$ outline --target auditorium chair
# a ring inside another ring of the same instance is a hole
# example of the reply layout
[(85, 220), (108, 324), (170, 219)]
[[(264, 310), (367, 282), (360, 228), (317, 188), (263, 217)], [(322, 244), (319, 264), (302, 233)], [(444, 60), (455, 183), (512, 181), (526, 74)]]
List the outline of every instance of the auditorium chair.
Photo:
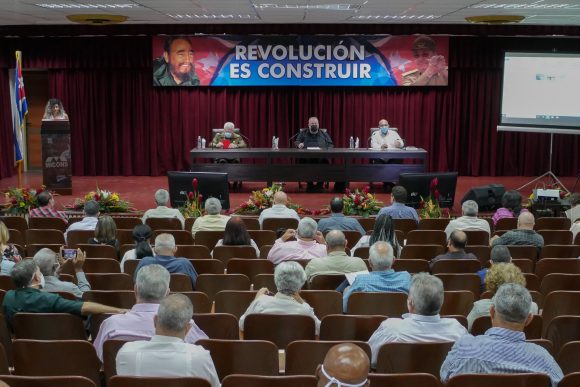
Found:
[(119, 351), (124, 344), (131, 340), (127, 340), (109, 339), (103, 343), (102, 353), (103, 363), (103, 370), (105, 378), (107, 385), (113, 376), (117, 375), (116, 368), (116, 357)]
[(411, 373), (389, 374), (369, 373), (368, 377), (371, 386), (384, 387), (407, 387), (411, 386), (422, 387), (441, 387), (441, 383), (438, 376), (436, 377), (433, 375), (425, 373)]
[(112, 217), (115, 223), (117, 229), (126, 229), (131, 230), (138, 225), (142, 224), (141, 218), (137, 217), (123, 216), (114, 216)]
[(171, 291), (171, 294), (176, 293), (182, 294), (189, 298), (192, 303), (193, 307), (194, 313), (211, 313), (212, 306), (206, 294), (202, 292), (196, 291), (175, 292)]
[(380, 325), (388, 317), (383, 315), (351, 315), (335, 314), (333, 315), (328, 315), (322, 318), (320, 330), (320, 340), (363, 341), (367, 341)]
[(499, 219), (494, 228), (495, 231), (508, 231), (513, 230), (517, 228), (517, 218), (503, 218)]
[(444, 273), (440, 274), (435, 274), (435, 276), (441, 279), (443, 283), (445, 291), (458, 290), (466, 290), (471, 291), (476, 299), (479, 298), (481, 281), (479, 276), (476, 274), (471, 274), (467, 273), (455, 274)]
[(541, 281), (546, 275), (555, 273), (572, 274), (580, 274), (580, 260), (576, 258), (544, 258), (537, 261), (535, 269), (535, 273)]
[[(524, 276), (526, 280), (526, 288), (531, 291), (540, 291), (540, 280), (538, 276), (536, 274), (532, 273), (522, 273)], [(536, 265), (536, 269), (537, 271), (537, 267)]]
[(318, 382), (317, 378), (311, 375), (289, 376), (271, 376), (249, 375), (242, 375), (236, 374), (227, 376), (222, 382), (222, 387), (294, 387), (298, 386), (303, 387), (316, 387)]
[(452, 273), (475, 273), (481, 269), (481, 264), (479, 260), (473, 259), (442, 259), (437, 261), (431, 265), (431, 274)]
[(405, 238), (409, 232), (417, 229), (417, 222), (413, 219), (393, 219), (394, 227), (395, 225), (395, 230), (399, 230), (403, 232), (403, 237)]
[(347, 247), (348, 249), (352, 249), (360, 239), (362, 237), (361, 236), (360, 232), (356, 231), (346, 230), (348, 231), (342, 231), (347, 241)]
[(412, 274), (423, 272), (429, 272), (430, 270), (428, 261), (421, 259), (395, 259), (391, 268), (396, 271), (406, 271)]
[(23, 235), (27, 234), (25, 232), (29, 227), (25, 217), (23, 216), (4, 216), (0, 218), (0, 219), (5, 225), (8, 229), (13, 229), (17, 230)]
[(244, 291), (234, 290), (224, 290), (218, 292), (215, 296), (215, 313), (228, 313), (233, 315), (238, 319), (243, 315), (251, 303), (255, 298), (257, 291), (252, 291), (248, 290)]
[(212, 387), (210, 382), (206, 379), (194, 377), (149, 377), (127, 376), (117, 376), (112, 377), (106, 387), (186, 387)]
[[(270, 292), (275, 293), (277, 292), (277, 288), (275, 284), (274, 278), (274, 274), (256, 274), (253, 281), (253, 289), (258, 290), (262, 288), (267, 288)], [(307, 286), (307, 282), (304, 283), (303, 289)]]
[(269, 230), (262, 230), (258, 229), (248, 229), (248, 233), (249, 233), (251, 238), (256, 244), (260, 248), (267, 245), (274, 245), (276, 238), (276, 232)]
[(259, 221), (257, 217), (241, 216), (240, 215), (240, 219), (244, 222), (247, 230), (260, 230), (260, 226)]
[[(87, 244), (89, 239), (94, 238), (96, 232), (92, 230), (72, 230), (67, 233), (67, 244), (68, 248), (75, 249), (81, 244)], [(55, 243), (54, 241), (50, 243)]]
[(197, 231), (194, 237), (194, 241), (195, 245), (202, 245), (207, 247), (210, 251), (213, 250), (217, 242), (224, 237), (224, 231)]
[(580, 372), (580, 341), (571, 341), (563, 345), (558, 353), (557, 357), (557, 361), (562, 370), (565, 375), (577, 372)]
[(52, 217), (30, 217), (28, 221), (28, 228), (33, 229), (53, 229), (58, 230), (64, 233), (67, 227), (67, 223), (62, 218)]
[[(525, 335), (527, 339), (540, 339), (542, 335), (543, 318), (539, 315), (533, 315), (532, 321), (524, 329)], [(476, 318), (472, 326), (470, 333), (473, 335), (481, 335), (485, 333), (488, 329), (492, 327), (491, 318), (490, 316), (481, 316)]]
[(86, 276), (88, 281), (91, 285), (91, 290), (133, 290), (134, 286), (133, 279), (130, 275), (123, 273), (110, 273), (104, 274), (100, 273), (94, 274), (87, 273)]
[(197, 277), (196, 286), (196, 290), (201, 291), (208, 295), (210, 302), (214, 302), (213, 301), (217, 292), (224, 290), (250, 290), (250, 281), (247, 276), (240, 274), (202, 274)]
[(229, 340), (239, 340), (240, 337), (238, 319), (233, 315), (226, 313), (194, 313), (192, 318), (196, 324), (210, 339)]
[(438, 377), (441, 366), (447, 355), (454, 343), (452, 342), (434, 342), (430, 343), (385, 343), (380, 347), (377, 358), (376, 369), (376, 373), (428, 373)]
[(234, 258), (257, 259), (256, 250), (251, 246), (217, 246), (213, 249), (212, 254), (213, 258), (222, 261), (226, 266), (229, 259)]
[[(285, 375), (315, 375), (318, 365), (323, 363), (327, 352), (334, 346), (338, 344), (345, 343), (345, 341), (329, 341), (307, 340), (297, 340), (288, 344), (285, 353)], [(361, 341), (348, 341), (359, 346), (371, 359), (371, 349), (367, 342)]]
[(409, 232), (406, 236), (408, 246), (409, 245), (426, 245), (431, 244), (435, 245), (446, 246), (447, 240), (445, 232), (437, 230), (414, 230)]
[(353, 252), (353, 256), (356, 257), (363, 259), (368, 259), (369, 257), (369, 247), (359, 247)]
[(466, 316), (462, 315), (453, 314), (447, 315), (441, 314), (441, 318), (452, 318), (456, 320), (458, 322), (466, 329), (468, 329), (468, 322)]
[(86, 377), (78, 376), (27, 376), (5, 375), (0, 376), (0, 380), (12, 387), (96, 387), (94, 382)]
[(538, 250), (535, 246), (527, 245), (509, 245), (505, 247), (507, 247), (510, 252), (512, 259), (531, 259), (535, 262), (539, 257)]
[(440, 312), (441, 315), (458, 315), (467, 316), (473, 307), (474, 299), (474, 294), (470, 291), (444, 291), (444, 300)]
[(564, 345), (569, 342), (576, 341), (580, 341), (580, 316), (574, 315), (561, 315), (552, 319), (546, 329), (545, 338), (551, 341), (554, 347), (554, 353), (558, 354)]
[(244, 274), (249, 278), (251, 283), (253, 283), (254, 277), (258, 274), (274, 274), (274, 264), (270, 261), (266, 259), (252, 259), (232, 258), (227, 261), (227, 274)]
[(15, 374), (26, 376), (60, 376), (75, 375), (87, 377), (94, 382), (96, 386), (100, 385), (100, 373), (101, 363), (96, 354), (95, 348), (88, 341), (82, 340), (55, 340), (51, 341), (29, 340), (24, 340), (16, 339), (13, 344), (13, 349)]
[(572, 232), (568, 230), (549, 230), (543, 229), (537, 231), (544, 239), (544, 245), (571, 245), (573, 241), (572, 240)]
[(407, 302), (407, 294), (396, 292), (378, 292), (374, 293), (370, 292), (352, 292), (348, 300), (348, 305), (347, 314), (362, 315), (385, 315), (391, 317), (401, 317), (402, 314), (408, 313)]
[(449, 218), (431, 218), (427, 219), (420, 219), (420, 221), (418, 225), (418, 230), (435, 230), (444, 231), (448, 225), (451, 219)]
[(151, 240), (154, 241), (157, 236), (161, 234), (170, 234), (174, 237), (176, 245), (194, 245), (194, 239), (192, 235), (190, 230), (184, 230), (180, 229), (176, 230), (168, 229), (158, 229), (153, 231), (153, 235)]
[(216, 259), (188, 259), (192, 264), (198, 275), (201, 274), (224, 274), (225, 270), (225, 266), (223, 262)]
[(580, 372), (576, 372), (569, 374), (565, 375), (558, 385), (558, 387), (576, 387), (580, 386)]
[(580, 291), (580, 274), (552, 273), (544, 276), (541, 283), (540, 291), (545, 298), (550, 292), (559, 290), (572, 291)]
[(267, 259), (270, 249), (271, 251), (272, 245), (264, 245), (260, 247), (260, 251), (259, 258), (262, 259)]
[(534, 261), (530, 259), (512, 259), (511, 263), (512, 263), (519, 268), (522, 272), (523, 273), (534, 273), (535, 265)]
[(123, 270), (124, 273), (134, 277), (134, 276), (136, 269), (140, 262), (140, 260), (134, 259), (132, 260), (126, 260), (123, 265), (124, 265)]
[(212, 259), (211, 250), (207, 246), (201, 245), (177, 245), (177, 250), (175, 254), (176, 257), (184, 257), (190, 259)]
[(251, 314), (246, 316), (244, 324), (243, 336), (245, 340), (265, 340), (273, 342), (280, 349), (285, 349), (290, 342), (297, 340), (315, 340), (315, 320), (311, 316), (291, 314)]
[(365, 231), (373, 230), (376, 221), (376, 217), (369, 217), (367, 218), (356, 218), (359, 223)]
[(261, 230), (270, 230), (276, 232), (280, 229), (296, 229), (298, 225), (298, 220), (291, 218), (267, 218), (263, 220)]
[(545, 245), (542, 249), (540, 254), (540, 258), (578, 258), (580, 255), (580, 246), (576, 245), (570, 245)]
[(180, 220), (176, 218), (146, 218), (145, 224), (149, 226), (153, 231), (160, 230), (183, 230), (183, 226)]
[(135, 294), (133, 290), (110, 290), (106, 291), (102, 290), (92, 290), (84, 292), (82, 297), (83, 301), (87, 301), (94, 302), (125, 309), (131, 309), (136, 303), (136, 298)]
[(219, 379), (223, 380), (226, 376), (234, 374), (243, 374), (273, 376), (277, 376), (279, 372), (278, 348), (272, 342), (261, 340), (224, 340), (202, 339), (195, 344), (202, 346), (209, 351), (214, 363)]
[(477, 230), (466, 230), (464, 231), (467, 236), (467, 244), (470, 245), (489, 245), (489, 240), (490, 238), (489, 233), (485, 232), (487, 231)]
[(197, 218), (185, 218), (184, 229), (184, 230), (192, 232), (191, 231), (194, 223)]
[[(27, 245), (24, 235), (19, 230), (13, 229), (8, 229), (9, 235), (8, 243), (11, 244), (18, 245), (23, 247)], [(22, 250), (18, 249), (21, 254), (24, 254), (24, 250)]]
[(335, 290), (344, 282), (346, 278), (344, 274), (319, 274), (319, 275), (312, 276), (308, 285), (308, 289), (313, 290)]
[(10, 369), (9, 371), (10, 366), (6, 352), (2, 344), (0, 344), (0, 375), (10, 375)]
[[(54, 229), (27, 229), (25, 233), (26, 244), (58, 244), (65, 245), (65, 240), (64, 235), (62, 231)], [(94, 236), (94, 232), (92, 232), (91, 236)], [(86, 243), (88, 238), (83, 241)]]
[(449, 379), (445, 385), (447, 387), (487, 387), (491, 386), (496, 387), (551, 387), (551, 382), (549, 376), (545, 374), (535, 373), (522, 373), (518, 374), (465, 374), (455, 376)]
[(300, 293), (300, 297), (312, 307), (316, 316), (320, 319), (327, 315), (336, 314), (340, 314), (342, 311), (342, 293), (332, 290), (302, 290)]
[(45, 340), (86, 340), (87, 338), (84, 326), (83, 321), (80, 317), (66, 313), (16, 313), (13, 319), (14, 335), (16, 339)]
[(480, 262), (483, 267), (485, 265), (489, 262), (490, 258), (491, 249), (489, 245), (468, 245), (470, 246), (466, 246), (465, 251), (467, 253), (471, 253), (475, 255)]
[(415, 245), (407, 243), (403, 248), (401, 254), (400, 259), (420, 259), (424, 260), (429, 261), (438, 255), (445, 253), (445, 249), (443, 246), (436, 244), (417, 244)]
[(85, 242), (85, 243), (77, 245), (77, 249), (78, 248), (85, 253), (86, 258), (106, 258), (113, 259), (119, 261), (118, 253), (114, 246), (106, 245), (89, 244)]
[(540, 217), (535, 220), (534, 230), (538, 231), (539, 230), (564, 230), (568, 231), (571, 227), (571, 220), (566, 217)]
[(185, 274), (179, 273), (170, 273), (170, 282), (169, 287), (171, 291), (178, 292), (189, 292), (193, 291), (193, 287), (191, 277)]
[[(132, 235), (133, 231), (132, 229), (117, 229), (116, 236), (121, 246), (126, 245), (131, 245), (133, 249), (135, 245), (135, 242)], [(124, 253), (125, 252), (121, 253), (120, 252), (121, 259)]]
[(0, 275), (0, 289), (6, 291), (15, 289), (15, 286), (10, 276), (4, 275)]
[(100, 273), (104, 274), (109, 273), (121, 273), (119, 261), (115, 259), (105, 258), (89, 258), (91, 259), (86, 259), (83, 265), (83, 271), (86, 273)]

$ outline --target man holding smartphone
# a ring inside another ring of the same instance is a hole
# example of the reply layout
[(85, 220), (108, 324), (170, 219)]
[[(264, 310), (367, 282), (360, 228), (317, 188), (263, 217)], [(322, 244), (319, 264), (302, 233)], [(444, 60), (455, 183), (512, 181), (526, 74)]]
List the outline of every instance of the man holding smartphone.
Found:
[[(35, 262), (38, 266), (45, 279), (45, 285), (42, 290), (49, 292), (67, 292), (73, 294), (76, 298), (81, 299), (84, 292), (92, 289), (83, 271), (83, 267), (85, 260), (85, 253), (79, 249), (61, 249), (59, 254), (47, 248), (43, 248), (36, 253), (33, 258)], [(67, 281), (62, 281), (57, 277), (64, 265), (72, 265), (74, 269), (78, 285)]]

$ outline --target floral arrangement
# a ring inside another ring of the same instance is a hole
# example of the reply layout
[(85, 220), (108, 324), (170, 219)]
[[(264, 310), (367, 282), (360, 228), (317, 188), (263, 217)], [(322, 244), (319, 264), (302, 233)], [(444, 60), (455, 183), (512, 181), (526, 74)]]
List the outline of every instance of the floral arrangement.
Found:
[(430, 194), (426, 199), (422, 197), (421, 198), (419, 210), (419, 215), (421, 219), (438, 218), (450, 218), (450, 213), (448, 208), (441, 208), (439, 202), (440, 194), (437, 188), (438, 184), (438, 178), (434, 178), (430, 184)]
[[(252, 192), (248, 200), (232, 211), (233, 214), (240, 215), (259, 215), (264, 209), (269, 208), (273, 205), (273, 198), (275, 193), (283, 190), (282, 184), (274, 184), (270, 187), (266, 187), (261, 190), (255, 191)], [(312, 211), (294, 203), (289, 202), (287, 207), (296, 210), (299, 215), (308, 215), (312, 214)]]
[(349, 189), (346, 189), (343, 198), (344, 206), (343, 213), (346, 215), (356, 215), (364, 217), (377, 214), (383, 206), (382, 202), (377, 200), (375, 196), (369, 192), (370, 188), (371, 187), (367, 186), (361, 191), (357, 189), (351, 192)]
[(97, 186), (96, 191), (91, 191), (84, 195), (83, 199), (76, 198), (72, 206), (66, 206), (67, 209), (75, 210), (79, 211), (83, 210), (86, 202), (93, 200), (99, 204), (99, 211), (104, 213), (121, 212), (131, 212), (136, 210), (131, 207), (129, 202), (121, 199), (119, 193), (101, 189)]
[(183, 205), (184, 206), (179, 207), (179, 211), (187, 218), (191, 218), (198, 217), (202, 215), (202, 210), (203, 196), (199, 193), (198, 188), (198, 179), (194, 178), (192, 181), (192, 185), (193, 191), (188, 192), (186, 196), (186, 200)]
[(37, 189), (29, 188), (10, 188), (5, 192), (6, 202), (4, 206), (8, 214), (15, 215), (23, 215), (28, 213), (30, 209), (38, 208), (37, 195), (45, 190), (46, 187), (44, 185)]

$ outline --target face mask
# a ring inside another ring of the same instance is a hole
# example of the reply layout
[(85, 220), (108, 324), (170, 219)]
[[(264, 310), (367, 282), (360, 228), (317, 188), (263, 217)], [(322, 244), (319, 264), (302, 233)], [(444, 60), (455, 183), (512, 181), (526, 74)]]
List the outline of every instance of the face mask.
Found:
[(41, 272), (40, 275), (40, 288), (44, 288), (45, 286), (45, 279), (43, 274)]
[(229, 139), (232, 138), (232, 133), (230, 132), (225, 132), (224, 135), (224, 137)]
[(382, 134), (384, 135), (388, 133), (389, 126), (387, 125), (385, 126), (381, 126), (380, 129)]
[(328, 380), (327, 385), (326, 383), (325, 387), (335, 386), (342, 387), (361, 387), (365, 385), (369, 379), (365, 379), (363, 382), (355, 384), (351, 384), (342, 382), (335, 378), (329, 375), (325, 370), (323, 365), (322, 364), (320, 369), (322, 373)]
[(316, 125), (310, 125), (309, 128), (310, 133), (312, 134), (316, 134), (318, 131), (318, 126)]

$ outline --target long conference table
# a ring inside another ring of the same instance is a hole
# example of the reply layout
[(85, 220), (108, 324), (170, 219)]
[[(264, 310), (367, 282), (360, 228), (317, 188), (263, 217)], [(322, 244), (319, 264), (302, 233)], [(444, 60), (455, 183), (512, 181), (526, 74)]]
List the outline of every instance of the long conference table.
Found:
[[(401, 173), (415, 173), (424, 172), (426, 168), (427, 151), (420, 148), (401, 150), (385, 150), (337, 148), (325, 149), (301, 149), (291, 148), (274, 150), (270, 148), (217, 149), (210, 148), (202, 149), (191, 149), (191, 171), (200, 172), (227, 172), (229, 181), (264, 181), (269, 183), (276, 182), (315, 181), (340, 181), (351, 182), (396, 181)], [(371, 163), (370, 159), (395, 160), (402, 160), (396, 163)], [(239, 159), (240, 163), (216, 163), (215, 159)], [(328, 163), (318, 163), (321, 159), (328, 160)]]

